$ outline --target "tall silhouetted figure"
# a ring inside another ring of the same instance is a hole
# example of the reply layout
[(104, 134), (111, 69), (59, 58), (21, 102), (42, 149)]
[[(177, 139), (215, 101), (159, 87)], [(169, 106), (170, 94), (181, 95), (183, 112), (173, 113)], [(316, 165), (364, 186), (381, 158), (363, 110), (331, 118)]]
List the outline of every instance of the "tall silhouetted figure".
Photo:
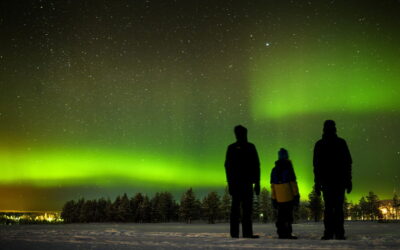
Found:
[(283, 148), (281, 148), (278, 153), (278, 159), (275, 163), (275, 167), (272, 169), (271, 173), (270, 184), (271, 182), (272, 203), (274, 208), (277, 209), (277, 220), (276, 222), (277, 232), (280, 239), (297, 239), (297, 237), (292, 235), (293, 211), (294, 206), (298, 206), (300, 198), (296, 177), (293, 167), (292, 163), (289, 159), (288, 151)]
[(242, 233), (244, 238), (259, 238), (255, 235), (253, 235), (252, 224), (253, 185), (254, 185), (254, 191), (258, 196), (260, 192), (260, 164), (258, 154), (254, 144), (248, 142), (247, 137), (247, 129), (239, 124), (233, 129), (237, 140), (236, 142), (228, 146), (226, 157), (225, 166), (229, 192), (232, 197), (230, 220), (230, 233), (232, 238), (239, 238), (239, 224), (241, 211), (242, 209)]
[(335, 122), (331, 120), (325, 120), (324, 125), (322, 139), (315, 144), (313, 161), (314, 169), (315, 192), (319, 195), (322, 190), (325, 204), (324, 219), (325, 230), (322, 239), (327, 240), (335, 238), (338, 239), (345, 239), (344, 232), (344, 218), (343, 207), (345, 192), (350, 193), (352, 189), (352, 178), (351, 171), (352, 159), (347, 145), (345, 140), (337, 136)]

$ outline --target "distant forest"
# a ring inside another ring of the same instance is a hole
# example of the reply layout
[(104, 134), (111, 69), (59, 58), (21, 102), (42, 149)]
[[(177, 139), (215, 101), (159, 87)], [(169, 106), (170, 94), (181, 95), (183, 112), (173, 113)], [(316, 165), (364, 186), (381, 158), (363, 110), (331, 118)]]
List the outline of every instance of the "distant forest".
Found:
[[(130, 198), (127, 194), (118, 197), (113, 201), (103, 198), (91, 200), (80, 199), (77, 201), (72, 200), (65, 203), (62, 210), (61, 216), (65, 223), (109, 222), (133, 222), (138, 223), (183, 222), (190, 223), (194, 221), (207, 221), (208, 223), (225, 222), (229, 221), (231, 198), (226, 187), (222, 197), (216, 192), (210, 192), (201, 200), (197, 198), (192, 188), (189, 188), (181, 197), (179, 202), (175, 201), (173, 195), (169, 192), (158, 192), (152, 197), (139, 193)], [(345, 218), (353, 220), (378, 220), (382, 218), (381, 210), (379, 208), (380, 202), (378, 196), (371, 191), (367, 196), (361, 198), (358, 204), (353, 204), (345, 201), (344, 206)], [(308, 195), (308, 201), (302, 201), (299, 206), (295, 208), (294, 217), (295, 222), (302, 221), (320, 221), (323, 217), (323, 212), (324, 204), (322, 198), (313, 191)], [(255, 196), (253, 208), (253, 221), (265, 223), (275, 221), (276, 212), (273, 208), (269, 191), (263, 187), (259, 196)], [(393, 205), (399, 207), (399, 200), (396, 194), (393, 198)]]

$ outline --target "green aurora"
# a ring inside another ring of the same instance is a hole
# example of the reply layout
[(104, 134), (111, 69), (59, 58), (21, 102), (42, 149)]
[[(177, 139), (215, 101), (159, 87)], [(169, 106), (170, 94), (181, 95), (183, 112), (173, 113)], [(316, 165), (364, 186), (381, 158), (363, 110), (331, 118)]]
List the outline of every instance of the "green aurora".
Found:
[[(328, 45), (318, 51), (311, 51), (307, 53), (299, 53), (295, 51), (288, 52), (284, 61), (279, 61), (271, 65), (270, 59), (261, 61), (260, 68), (253, 78), (254, 85), (252, 103), (254, 116), (275, 119), (295, 115), (302, 115), (320, 113), (331, 113), (340, 112), (344, 113), (365, 114), (376, 112), (390, 112), (400, 107), (399, 95), (400, 91), (400, 75), (398, 71), (400, 64), (396, 54), (390, 54), (398, 49), (388, 44), (370, 43), (368, 47), (360, 48), (354, 52), (349, 48), (340, 48), (332, 52)], [(370, 55), (369, 51), (375, 48), (385, 48), (378, 53)], [(283, 51), (277, 51), (277, 55), (270, 56), (276, 58), (286, 53)], [(307, 44), (301, 51), (309, 51)], [(379, 59), (384, 55), (385, 60)]]
[[(115, 150), (97, 150), (92, 148), (90, 149), (81, 149), (56, 151), (22, 152), (2, 152), (0, 155), (0, 160), (5, 171), (2, 172), (2, 182), (6, 184), (12, 184), (16, 182), (28, 183), (37, 186), (76, 185), (98, 185), (113, 186), (121, 183), (110, 182), (113, 178), (158, 183), (163, 183), (185, 187), (191, 186), (196, 187), (203, 186), (220, 187), (222, 178), (221, 171), (215, 170), (208, 170), (205, 174), (200, 167), (186, 160), (185, 163), (177, 159), (171, 159), (163, 158), (153, 154), (126, 152)], [(208, 178), (197, 178), (203, 175)], [(191, 167), (184, 167), (187, 165)]]
[(287, 148), (295, 168), (302, 199), (306, 199), (313, 186), (312, 157), (314, 143), (321, 137), (323, 120), (330, 119), (336, 120), (339, 135), (347, 140), (353, 159), (353, 192), (347, 198), (355, 202), (372, 190), (382, 199), (390, 199), (400, 188), (399, 174), (400, 152), (400, 33), (400, 3), (395, 1), (378, 1), (368, 0), (349, 3), (312, 1), (265, 1), (261, 3), (199, 3), (195, 5), (185, 1), (157, 3), (137, 1), (127, 4), (117, 1), (105, 1), (95, 5), (85, 1), (54, 1), (23, 3), (11, 2), (2, 4), (5, 16), (1, 19), (0, 82), (0, 209), (59, 209), (67, 199), (111, 197), (124, 193), (172, 191), (178, 200), (185, 189), (192, 187), (200, 196), (212, 189), (222, 193), (226, 184), (223, 164), (227, 145), (234, 141), (233, 127), (240, 123), (249, 129), (249, 140), (256, 145), (261, 160), (262, 186), (269, 188), (269, 175), (280, 147)]

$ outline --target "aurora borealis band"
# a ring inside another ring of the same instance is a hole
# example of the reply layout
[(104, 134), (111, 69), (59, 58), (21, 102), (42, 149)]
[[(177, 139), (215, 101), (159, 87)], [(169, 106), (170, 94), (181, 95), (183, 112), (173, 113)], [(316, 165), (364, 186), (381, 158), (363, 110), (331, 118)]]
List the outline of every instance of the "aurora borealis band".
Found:
[(0, 209), (59, 209), (67, 199), (109, 197), (124, 193), (170, 191), (178, 195), (191, 186), (200, 193), (211, 190), (222, 191), (226, 184), (223, 164), (227, 145), (234, 141), (233, 127), (240, 123), (249, 129), (249, 140), (256, 145), (261, 160), (262, 186), (269, 188), (269, 175), (280, 147), (288, 149), (296, 172), (302, 197), (306, 198), (313, 185), (312, 154), (314, 143), (321, 137), (323, 120), (330, 119), (336, 120), (339, 135), (347, 140), (353, 159), (353, 193), (347, 197), (354, 202), (372, 190), (382, 199), (389, 199), (400, 187), (399, 171), (400, 155), (400, 17), (400, 2), (392, 0), (342, 1), (264, 1), (260, 3), (241, 1), (38, 1), (1, 1), (0, 6)]

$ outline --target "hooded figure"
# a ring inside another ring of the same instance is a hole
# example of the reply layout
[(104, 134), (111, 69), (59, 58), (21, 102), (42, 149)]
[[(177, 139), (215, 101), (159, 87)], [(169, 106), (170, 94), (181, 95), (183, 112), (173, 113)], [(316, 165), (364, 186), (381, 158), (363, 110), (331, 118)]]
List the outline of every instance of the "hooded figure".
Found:
[(247, 141), (247, 129), (239, 124), (234, 130), (237, 141), (234, 143), (228, 146), (225, 163), (225, 168), (229, 191), (229, 193), (232, 197), (230, 220), (230, 231), (231, 237), (235, 238), (239, 237), (239, 224), (241, 211), (242, 209), (242, 233), (244, 238), (258, 238), (258, 236), (253, 235), (252, 222), (253, 189), (257, 196), (260, 192), (260, 164), (258, 155), (255, 145)]
[(322, 139), (321, 139), (315, 144), (313, 161), (314, 169), (314, 187), (318, 196), (322, 190), (325, 204), (324, 217), (324, 223), (325, 229), (323, 237), (320, 239), (327, 240), (335, 238), (338, 239), (345, 239), (343, 205), (344, 201), (345, 189), (349, 194), (352, 189), (352, 177), (351, 173), (352, 159), (347, 144), (345, 140), (337, 136), (336, 131), (336, 126), (334, 120), (326, 120), (324, 123)]
[(278, 153), (278, 157), (279, 159), (275, 162), (275, 166), (272, 170), (270, 184), (271, 182), (272, 203), (275, 209), (277, 209), (278, 214), (276, 223), (277, 231), (279, 238), (284, 239), (297, 239), (297, 237), (292, 235), (293, 209), (294, 206), (298, 206), (300, 197), (297, 184), (296, 177), (291, 161), (289, 159), (288, 151), (283, 148), (281, 148)]

